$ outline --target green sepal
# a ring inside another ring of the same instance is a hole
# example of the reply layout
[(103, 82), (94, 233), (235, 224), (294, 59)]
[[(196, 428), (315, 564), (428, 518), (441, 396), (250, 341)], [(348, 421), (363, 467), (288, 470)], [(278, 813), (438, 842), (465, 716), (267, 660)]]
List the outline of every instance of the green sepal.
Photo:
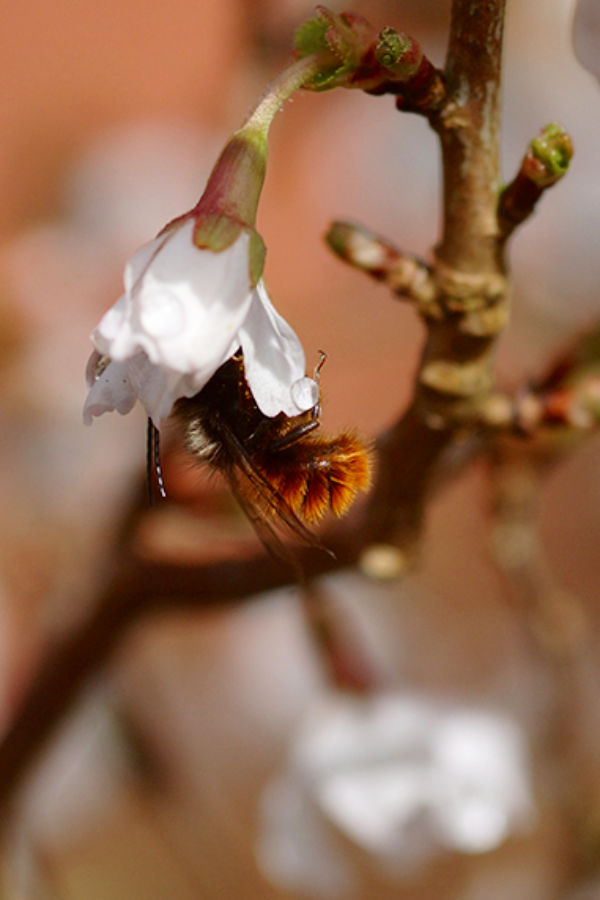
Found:
[(305, 87), (318, 91), (331, 89), (346, 84), (360, 64), (363, 55), (373, 38), (373, 30), (367, 21), (357, 14), (349, 13), (337, 14), (323, 6), (317, 6), (318, 16), (308, 20), (298, 27), (294, 36), (294, 45), (297, 55), (301, 58), (313, 54), (328, 52), (334, 55), (336, 61), (315, 74)]
[[(307, 56), (332, 50), (328, 37), (330, 29), (330, 24), (322, 15), (305, 22), (299, 26), (294, 35), (294, 47), (299, 58), (303, 58)], [(326, 67), (314, 75), (312, 79), (304, 86), (313, 90), (325, 90), (335, 87), (338, 82), (338, 78), (343, 74), (345, 67), (342, 60)]]
[(197, 218), (193, 234), (195, 245), (201, 249), (208, 249), (216, 253), (224, 251), (236, 241), (244, 227), (241, 223), (220, 213), (215, 213), (202, 215)]
[(329, 23), (323, 18), (319, 16), (308, 20), (302, 23), (296, 30), (294, 36), (294, 47), (299, 57), (302, 58), (313, 54), (317, 54), (330, 49), (327, 39), (327, 32), (329, 28)]
[(194, 243), (199, 249), (207, 249), (216, 253), (225, 251), (239, 238), (242, 232), (247, 232), (249, 236), (248, 255), (249, 274), (252, 287), (254, 287), (262, 275), (266, 253), (266, 247), (260, 234), (252, 227), (246, 226), (224, 215), (216, 213), (199, 217), (193, 233)]
[(266, 253), (266, 246), (260, 234), (254, 229), (250, 229), (249, 256), (249, 261), (250, 279), (252, 287), (256, 285), (263, 273)]

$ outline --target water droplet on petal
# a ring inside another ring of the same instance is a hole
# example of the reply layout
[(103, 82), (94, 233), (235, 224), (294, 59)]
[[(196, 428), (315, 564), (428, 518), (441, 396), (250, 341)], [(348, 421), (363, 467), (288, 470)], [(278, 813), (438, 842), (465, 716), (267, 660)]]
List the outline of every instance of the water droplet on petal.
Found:
[(292, 399), (300, 411), (306, 411), (313, 408), (318, 402), (319, 398), (319, 388), (317, 383), (307, 375), (292, 383), (290, 391)]

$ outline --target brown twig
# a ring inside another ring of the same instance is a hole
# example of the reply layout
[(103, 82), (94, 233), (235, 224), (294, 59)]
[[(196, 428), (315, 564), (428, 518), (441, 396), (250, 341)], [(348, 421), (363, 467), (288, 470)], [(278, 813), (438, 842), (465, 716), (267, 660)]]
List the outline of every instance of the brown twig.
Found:
[(506, 319), (506, 292), (503, 260), (498, 248), (498, 228), (496, 212), (499, 171), (498, 131), (500, 74), (504, 8), (504, 0), (475, 5), (465, 0), (454, 0), (445, 76), (448, 94), (442, 109), (431, 121), (441, 140), (444, 178), (444, 229), (431, 272), (437, 291), (437, 301), (444, 312), (442, 319), (427, 318), (428, 334), (417, 375), (414, 400), (404, 417), (388, 434), (381, 445), (380, 474), (371, 502), (370, 521), (378, 538), (400, 546), (409, 561), (415, 554), (420, 536), (427, 493), (441, 456), (467, 424), (476, 420), (475, 408), (493, 386), (492, 363), (494, 343)]
[(431, 275), (431, 268), (423, 259), (397, 249), (390, 241), (359, 224), (341, 221), (336, 221), (331, 224), (325, 238), (329, 246), (341, 259), (384, 284), (399, 297), (414, 302), (420, 315), (439, 317), (441, 312), (436, 302), (437, 290)]
[(507, 240), (516, 227), (524, 222), (532, 214), (541, 194), (563, 177), (567, 170), (573, 153), (571, 138), (561, 126), (554, 123), (545, 127), (536, 139), (532, 140), (524, 157), (517, 175), (510, 184), (505, 187), (500, 196), (498, 207), (498, 216), (503, 239)]

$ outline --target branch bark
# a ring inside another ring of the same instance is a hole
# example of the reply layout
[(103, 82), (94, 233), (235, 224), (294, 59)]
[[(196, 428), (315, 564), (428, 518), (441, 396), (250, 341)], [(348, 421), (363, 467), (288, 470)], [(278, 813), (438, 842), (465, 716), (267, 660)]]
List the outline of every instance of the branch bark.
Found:
[(446, 68), (447, 98), (441, 110), (429, 118), (442, 143), (444, 198), (443, 232), (430, 275), (437, 287), (436, 305), (444, 315), (426, 318), (428, 333), (416, 379), (413, 404), (380, 444), (380, 475), (370, 504), (370, 524), (378, 539), (400, 546), (409, 563), (417, 551), (429, 485), (442, 454), (468, 426), (474, 429), (482, 399), (491, 392), (494, 383), (492, 367), (495, 341), (507, 318), (506, 282), (496, 210), (499, 179), (499, 104), (502, 42), (505, 0), (474, 4), (468, 0), (454, 0)]

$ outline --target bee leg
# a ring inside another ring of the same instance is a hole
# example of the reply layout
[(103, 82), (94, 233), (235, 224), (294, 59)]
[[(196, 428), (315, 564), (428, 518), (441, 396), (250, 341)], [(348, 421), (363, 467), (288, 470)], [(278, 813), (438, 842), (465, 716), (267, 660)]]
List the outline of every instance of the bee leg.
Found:
[(277, 441), (271, 443), (271, 450), (280, 450), (288, 447), (298, 442), (307, 434), (311, 432), (320, 425), (318, 418), (311, 418), (311, 420), (300, 425), (294, 428)]
[(166, 493), (161, 464), (160, 459), (160, 437), (158, 428), (153, 423), (151, 418), (147, 419), (147, 442), (146, 465), (147, 484), (150, 506), (154, 504), (154, 492), (153, 488), (155, 479), (161, 498), (166, 499)]
[(302, 415), (310, 414), (310, 420), (299, 425), (294, 428), (277, 441), (272, 443), (272, 449), (279, 450), (290, 446), (298, 442), (307, 434), (311, 432), (319, 426), (319, 419), (321, 410), (320, 401), (320, 372), (327, 358), (326, 354), (322, 351), (319, 351), (320, 357), (314, 372), (314, 379), (319, 387), (319, 395), (316, 403), (308, 412)]

